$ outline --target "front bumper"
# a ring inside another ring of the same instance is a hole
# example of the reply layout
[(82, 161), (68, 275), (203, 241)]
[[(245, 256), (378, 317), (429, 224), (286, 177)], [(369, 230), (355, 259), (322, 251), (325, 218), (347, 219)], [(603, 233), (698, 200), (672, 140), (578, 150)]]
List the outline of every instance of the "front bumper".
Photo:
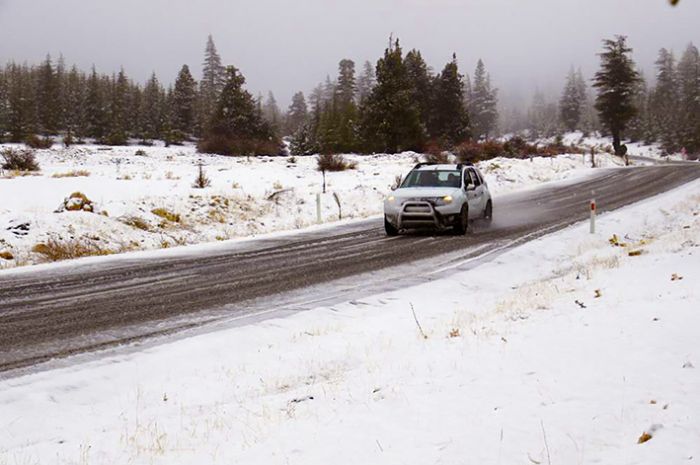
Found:
[(424, 200), (408, 200), (393, 209), (385, 208), (385, 214), (388, 221), (399, 230), (404, 229), (444, 229), (453, 226), (458, 217), (459, 212), (454, 212), (454, 206), (448, 205), (436, 206), (431, 202)]

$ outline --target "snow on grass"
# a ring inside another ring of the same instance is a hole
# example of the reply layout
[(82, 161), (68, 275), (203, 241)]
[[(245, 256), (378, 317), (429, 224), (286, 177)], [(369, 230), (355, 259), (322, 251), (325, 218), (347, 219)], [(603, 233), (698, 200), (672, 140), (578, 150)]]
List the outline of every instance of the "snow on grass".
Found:
[[(48, 261), (47, 256), (35, 252), (37, 244), (57, 243), (69, 248), (80, 248), (111, 253), (165, 248), (196, 243), (221, 241), (273, 232), (306, 228), (316, 223), (316, 195), (322, 191), (322, 176), (316, 169), (316, 157), (227, 157), (197, 154), (193, 146), (171, 147), (104, 147), (91, 145), (63, 148), (58, 146), (36, 152), (42, 172), (28, 176), (15, 176), (12, 172), (0, 179), (0, 249), (13, 259), (0, 259), (0, 269)], [(398, 175), (405, 175), (420, 157), (412, 152), (394, 155), (347, 156), (349, 161), (357, 164), (357, 169), (327, 174), (327, 193), (322, 196), (322, 222), (338, 221), (340, 213), (333, 194), (337, 194), (341, 204), (343, 219), (364, 218), (381, 214), (383, 200)], [(494, 195), (554, 180), (569, 179), (590, 172), (585, 157), (578, 155), (564, 155), (559, 157), (522, 160), (499, 158), (479, 164)], [(56, 211), (72, 193), (81, 193), (94, 203), (99, 214), (81, 211)], [(192, 187), (201, 162), (212, 186), (202, 189)], [(608, 155), (598, 157), (600, 166), (615, 166), (616, 160)], [(157, 213), (165, 211), (172, 215), (167, 218)]]
[[(597, 235), (589, 235), (585, 223), (534, 241), (469, 271), (455, 271), (433, 282), (253, 325), (202, 335), (137, 352), (0, 382), (0, 463), (172, 464), (189, 463), (310, 464), (413, 463), (599, 463), (682, 464), (700, 456), (700, 349), (697, 343), (700, 296), (697, 283), (700, 266), (700, 182), (599, 218)], [(652, 437), (641, 445), (637, 442), (645, 432)]]

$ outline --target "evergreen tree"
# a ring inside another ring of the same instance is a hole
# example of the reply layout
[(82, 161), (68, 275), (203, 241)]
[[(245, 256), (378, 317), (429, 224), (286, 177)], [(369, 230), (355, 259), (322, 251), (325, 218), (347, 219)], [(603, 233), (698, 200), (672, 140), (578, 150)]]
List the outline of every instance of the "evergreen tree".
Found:
[(245, 79), (235, 66), (227, 66), (226, 71), (226, 81), (215, 110), (208, 126), (208, 132), (198, 145), (199, 151), (229, 155), (245, 155), (268, 154), (276, 152), (277, 144), (268, 125), (263, 121), (255, 100), (250, 93), (243, 88)]
[(65, 107), (64, 118), (67, 137), (69, 141), (76, 137), (78, 142), (81, 142), (88, 132), (87, 121), (87, 114), (86, 110), (87, 106), (86, 77), (79, 72), (76, 66), (73, 66), (66, 76), (65, 85)]
[(203, 66), (203, 74), (200, 82), (199, 103), (198, 107), (199, 113), (198, 135), (206, 131), (206, 125), (210, 121), (212, 114), (216, 108), (219, 97), (224, 86), (225, 78), (225, 71), (211, 35), (209, 35), (207, 41)]
[(464, 85), (461, 75), (458, 70), (456, 55), (453, 55), (452, 61), (446, 64), (442, 72), (435, 79), (433, 89), (433, 103), (429, 121), (429, 130), (431, 138), (437, 139), (453, 146), (465, 140), (469, 135), (469, 119), (464, 104), (464, 97), (463, 93)]
[(107, 116), (106, 99), (101, 79), (93, 66), (91, 74), (87, 81), (87, 93), (85, 106), (86, 114), (86, 122), (87, 136), (99, 140), (103, 140), (107, 132)]
[(144, 87), (141, 111), (142, 136), (144, 141), (150, 141), (154, 139), (162, 139), (163, 120), (163, 105), (165, 98), (165, 93), (154, 72)]
[(369, 61), (365, 61), (362, 74), (358, 77), (357, 84), (357, 98), (356, 103), (360, 106), (362, 106), (364, 102), (370, 94), (376, 82), (373, 65)]
[(646, 81), (641, 71), (638, 71), (639, 75), (639, 79), (636, 86), (635, 85), (633, 104), (637, 111), (635, 115), (629, 122), (627, 130), (627, 134), (631, 142), (635, 142), (641, 140), (648, 141), (651, 137), (650, 131), (651, 127), (651, 122), (648, 108), (648, 104), (650, 99)]
[(383, 57), (377, 61), (376, 74), (377, 83), (369, 96), (363, 109), (362, 132), (367, 150), (394, 153), (406, 150), (421, 150), (424, 143), (425, 135), (420, 122), (420, 112), (416, 103), (411, 99), (412, 93), (412, 87), (405, 68), (401, 49), (398, 39), (386, 49)]
[(581, 121), (586, 98), (586, 94), (585, 83), (580, 72), (574, 72), (573, 67), (569, 72), (559, 105), (559, 110), (561, 122), (566, 130), (571, 131), (578, 129)]
[(270, 127), (273, 133), (279, 136), (283, 125), (281, 113), (275, 97), (273, 93), (269, 90), (267, 98), (262, 107), (262, 115), (263, 117)]
[(113, 78), (110, 107), (110, 127), (107, 142), (111, 145), (124, 145), (127, 143), (128, 135), (127, 131), (128, 127), (128, 120), (130, 116), (128, 112), (129, 82), (123, 69), (121, 69), (116, 78)]
[(307, 106), (303, 92), (296, 92), (294, 95), (286, 116), (286, 133), (289, 135), (294, 135), (306, 122), (308, 118), (308, 111)]
[(407, 53), (404, 62), (408, 79), (411, 87), (411, 98), (417, 107), (420, 115), (420, 120), (424, 131), (428, 131), (429, 121), (432, 115), (431, 111), (433, 94), (433, 77), (431, 71), (421, 55), (420, 51), (413, 49)]
[(47, 55), (46, 59), (39, 69), (37, 75), (37, 89), (36, 93), (37, 113), (38, 124), (40, 132), (46, 135), (56, 134), (58, 128), (60, 108), (58, 80), (56, 74), (50, 55)]
[(665, 149), (669, 151), (673, 151), (677, 150), (678, 108), (679, 103), (678, 86), (675, 63), (675, 58), (672, 52), (662, 47), (655, 63), (657, 68), (656, 85), (650, 99), (650, 110), (653, 121), (654, 128), (658, 135)]
[(615, 40), (607, 39), (603, 41), (604, 50), (601, 54), (601, 68), (595, 75), (593, 86), (598, 89), (595, 107), (599, 113), (601, 121), (613, 136), (613, 146), (616, 154), (621, 156), (626, 154), (626, 147), (622, 146), (621, 141), (622, 133), (631, 119), (636, 113), (633, 100), (639, 76), (629, 55), (633, 50), (626, 45), (626, 36), (617, 36)]
[(334, 145), (329, 148), (334, 152), (350, 152), (355, 150), (357, 137), (358, 111), (355, 102), (356, 87), (355, 72), (355, 65), (353, 61), (346, 59), (340, 61), (339, 66), (339, 71), (334, 101), (330, 104), (332, 108), (331, 123), (335, 137)]
[(680, 112), (678, 133), (679, 137), (679, 145), (691, 154), (696, 154), (700, 153), (700, 54), (697, 47), (690, 43), (686, 49), (678, 65), (678, 76), (680, 95)]
[(528, 113), (529, 129), (531, 139), (535, 139), (543, 137), (551, 137), (557, 133), (558, 125), (558, 110), (556, 104), (547, 100), (541, 91), (536, 89), (531, 106)]
[(5, 134), (8, 130), (9, 110), (9, 104), (8, 100), (9, 92), (9, 84), (6, 71), (5, 69), (0, 69), (0, 143), (4, 141)]
[(177, 76), (174, 87), (172, 99), (172, 127), (184, 137), (192, 134), (195, 121), (195, 111), (197, 95), (196, 82), (192, 76), (187, 65), (183, 65)]
[(498, 118), (497, 105), (497, 89), (492, 89), (489, 76), (486, 72), (483, 61), (479, 58), (474, 75), (471, 94), (469, 98), (469, 104), (468, 111), (472, 129), (472, 135), (476, 138), (487, 138), (495, 132)]
[(354, 101), (356, 90), (355, 69), (355, 65), (353, 61), (348, 59), (344, 59), (339, 62), (339, 73), (337, 83), (335, 90), (336, 95), (339, 101), (343, 105), (347, 105)]

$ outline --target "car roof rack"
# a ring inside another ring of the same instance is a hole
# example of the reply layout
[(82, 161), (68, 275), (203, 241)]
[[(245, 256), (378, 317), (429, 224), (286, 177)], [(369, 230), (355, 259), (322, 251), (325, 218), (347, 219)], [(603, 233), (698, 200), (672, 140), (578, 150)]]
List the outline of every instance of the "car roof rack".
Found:
[[(420, 168), (424, 166), (431, 166), (438, 165), (441, 163), (433, 162), (418, 162), (413, 168), (413, 170)], [(461, 169), (466, 166), (474, 166), (472, 162), (462, 162), (457, 164), (456, 165), (457, 169)]]

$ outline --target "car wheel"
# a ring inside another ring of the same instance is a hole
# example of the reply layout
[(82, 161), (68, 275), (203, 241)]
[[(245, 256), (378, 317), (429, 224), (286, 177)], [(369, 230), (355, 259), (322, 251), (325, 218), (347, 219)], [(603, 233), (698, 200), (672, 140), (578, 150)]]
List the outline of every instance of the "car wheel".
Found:
[(398, 234), (398, 229), (391, 224), (387, 219), (385, 215), (384, 221), (384, 225), (385, 231), (387, 236), (397, 236)]
[(489, 200), (486, 205), (485, 209), (484, 210), (483, 217), (487, 222), (491, 222), (493, 217), (493, 211), (492, 202), (493, 201)]
[(460, 235), (466, 235), (468, 228), (468, 209), (467, 204), (463, 205), (454, 227), (455, 234)]

